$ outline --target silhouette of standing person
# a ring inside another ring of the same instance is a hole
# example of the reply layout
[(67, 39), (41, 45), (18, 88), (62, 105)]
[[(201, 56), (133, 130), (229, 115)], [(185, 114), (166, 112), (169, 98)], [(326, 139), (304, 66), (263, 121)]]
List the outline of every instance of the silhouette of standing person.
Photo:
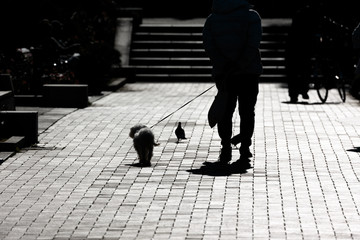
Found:
[[(252, 143), (251, 139), (254, 131), (255, 121), (255, 106), (259, 89), (259, 77), (263, 70), (259, 48), (262, 34), (261, 18), (248, 2), (244, 0), (213, 0), (212, 8), (212, 12), (206, 20), (203, 30), (203, 42), (204, 48), (211, 61), (212, 67), (212, 76), (218, 89), (224, 89), (228, 94), (228, 99), (224, 117), (218, 123), (218, 132), (222, 146), (219, 158), (219, 163), (227, 163), (231, 161), (232, 153), (231, 144), (236, 144), (241, 142), (240, 153), (240, 160), (246, 158), (247, 161), (253, 155), (249, 149)], [(232, 139), (232, 120), (237, 102), (241, 121), (240, 126), (240, 134)]]
[(316, 1), (310, 2), (307, 5), (298, 10), (292, 19), (292, 24), (288, 36), (286, 55), (286, 63), (288, 82), (288, 93), (290, 98), (290, 102), (294, 103), (298, 102), (298, 96), (301, 95), (303, 99), (309, 99), (308, 95), (311, 71), (311, 58), (314, 54), (316, 45), (316, 36), (320, 22), (323, 17), (323, 5), (322, 1)]
[[(351, 87), (350, 92), (355, 98), (360, 99), (360, 57), (356, 66), (354, 77)], [(359, 23), (352, 33), (352, 40), (353, 46), (355, 53), (355, 54), (358, 58), (360, 55), (360, 23)]]

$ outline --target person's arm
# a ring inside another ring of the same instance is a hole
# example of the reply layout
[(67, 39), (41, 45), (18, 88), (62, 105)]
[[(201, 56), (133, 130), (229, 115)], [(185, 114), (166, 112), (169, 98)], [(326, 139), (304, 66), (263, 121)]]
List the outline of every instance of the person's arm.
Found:
[(360, 22), (357, 27), (354, 30), (352, 34), (353, 47), (356, 48), (360, 48)]
[(251, 17), (250, 18), (248, 30), (247, 34), (248, 34), (246, 45), (241, 55), (238, 59), (237, 61), (241, 63), (240, 65), (244, 68), (246, 68), (255, 58), (259, 57), (259, 53), (260, 45), (262, 37), (262, 32), (261, 19), (257, 12), (253, 11), (250, 11), (249, 13)]
[(211, 15), (206, 21), (204, 25), (203, 32), (202, 31), (203, 37), (203, 46), (207, 55), (209, 56), (210, 60), (212, 60), (215, 55), (217, 50), (216, 49), (214, 42), (214, 40), (211, 34), (211, 25), (210, 27)]

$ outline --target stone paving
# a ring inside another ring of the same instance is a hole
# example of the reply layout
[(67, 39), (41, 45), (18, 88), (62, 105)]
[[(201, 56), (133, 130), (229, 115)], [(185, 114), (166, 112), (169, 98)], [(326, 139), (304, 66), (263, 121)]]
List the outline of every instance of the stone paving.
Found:
[[(207, 124), (207, 111), (215, 93), (213, 89), (155, 126), (153, 130), (160, 145), (155, 148), (151, 167), (136, 167), (137, 157), (128, 134), (131, 126), (138, 122), (151, 126), (209, 87), (211, 83), (132, 83), (94, 102), (90, 107), (71, 111), (40, 134), (38, 146), (21, 151), (0, 165), (0, 239), (193, 239), (360, 239), (360, 136), (360, 102), (349, 97), (346, 103), (342, 103), (336, 92), (331, 92), (327, 104), (320, 104), (315, 91), (310, 90), (310, 101), (293, 104), (288, 104), (287, 89), (280, 84), (261, 84), (256, 111), (256, 126), (252, 149), (255, 157), (250, 161), (253, 167), (246, 172), (226, 171), (207, 171), (204, 162), (216, 162), (219, 153), (220, 141), (216, 129), (211, 129)], [(178, 121), (182, 122), (188, 138), (177, 144), (174, 132)], [(238, 156), (238, 150), (233, 148), (234, 162)], [(234, 120), (237, 132), (239, 119), (235, 115)]]

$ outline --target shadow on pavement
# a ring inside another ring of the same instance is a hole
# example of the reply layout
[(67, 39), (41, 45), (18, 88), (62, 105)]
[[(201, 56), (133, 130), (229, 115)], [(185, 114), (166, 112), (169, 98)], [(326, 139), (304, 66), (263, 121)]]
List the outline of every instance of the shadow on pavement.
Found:
[(213, 176), (229, 176), (233, 174), (242, 174), (247, 173), (247, 170), (251, 168), (250, 161), (249, 159), (240, 159), (235, 162), (231, 164), (227, 164), (216, 162), (204, 162), (202, 166), (198, 169), (194, 169), (188, 170), (186, 171), (195, 174)]
[(145, 167), (149, 167), (153, 166), (151, 164), (149, 165), (145, 165), (141, 163), (137, 162), (137, 163), (130, 164), (126, 164), (127, 166), (136, 167), (144, 168)]
[(360, 153), (360, 147), (356, 147), (352, 149), (348, 149), (347, 151), (358, 152)]
[(303, 105), (337, 105), (343, 103), (341, 102), (324, 102), (326, 103), (318, 102), (314, 102), (310, 103), (305, 101), (299, 101), (295, 103), (288, 101), (284, 101), (281, 103), (285, 104), (289, 104), (296, 105), (296, 104)]

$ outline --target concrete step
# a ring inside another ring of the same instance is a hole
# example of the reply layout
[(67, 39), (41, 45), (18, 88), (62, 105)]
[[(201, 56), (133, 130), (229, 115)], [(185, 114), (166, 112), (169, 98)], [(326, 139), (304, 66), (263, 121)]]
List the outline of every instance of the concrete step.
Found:
[[(201, 41), (165, 41), (167, 40), (159, 41), (138, 41), (136, 40), (132, 42), (132, 48), (135, 49), (203, 49), (203, 42)], [(260, 47), (262, 49), (277, 49), (281, 48), (281, 49), (285, 48), (287, 42), (283, 41), (262, 41)]]
[[(152, 49), (132, 49), (132, 53), (131, 54), (132, 58), (144, 57), (148, 58), (153, 57), (193, 57), (195, 58), (208, 57), (205, 52), (204, 49), (167, 49), (156, 48)], [(278, 57), (285, 57), (285, 50), (283, 49), (260, 49), (262, 57), (267, 57), (271, 58)]]
[(11, 152), (0, 151), (0, 165), (9, 158), (15, 154), (16, 153), (11, 151)]
[(127, 80), (127, 78), (123, 77), (119, 77), (117, 78), (113, 78), (109, 80), (106, 86), (105, 90), (110, 91), (115, 91), (117, 90), (126, 84)]
[[(212, 67), (211, 66), (187, 65), (176, 66), (170, 65), (148, 65), (140, 66), (142, 65), (138, 65), (136, 66), (132, 66), (136, 75), (141, 74), (210, 74), (211, 72)], [(285, 74), (285, 66), (264, 66), (263, 69), (264, 74)]]
[(0, 152), (16, 152), (18, 151), (25, 146), (25, 137), (23, 136), (13, 136), (11, 137), (6, 139), (0, 140)]
[[(139, 82), (213, 82), (212, 77), (211, 79), (211, 74), (137, 74), (136, 77), (136, 81)], [(285, 82), (286, 78), (286, 74), (262, 74), (260, 77), (260, 82)]]
[[(132, 58), (130, 63), (131, 65), (140, 66), (152, 65), (155, 66), (167, 65), (176, 66), (190, 65), (201, 66), (211, 66), (210, 59), (206, 57), (197, 57), (199, 58), (193, 57), (135, 57), (133, 58)], [(279, 58), (262, 58), (262, 63), (267, 66), (271, 66), (272, 65), (276, 66), (285, 64), (285, 58)]]
[[(202, 41), (203, 37), (201, 32), (194, 32), (196, 33), (188, 32), (178, 32), (174, 33), (164, 32), (137, 32), (133, 35), (133, 39), (136, 41)], [(286, 40), (287, 36), (287, 33), (264, 33), (262, 37), (262, 40), (267, 41), (281, 41)]]
[[(211, 81), (211, 63), (203, 48), (203, 41), (202, 36), (203, 24), (176, 24), (176, 25), (160, 23), (149, 23), (140, 25), (133, 37), (130, 61), (130, 68), (134, 73), (134, 81)], [(285, 77), (285, 49), (289, 24), (278, 25), (268, 24), (263, 25), (263, 37), (260, 48), (264, 70), (261, 81), (272, 81), (283, 82)]]
[[(145, 23), (141, 25), (140, 25), (137, 31), (138, 32), (146, 32), (159, 33), (163, 32), (172, 33), (201, 33), (203, 29), (203, 24), (175, 24), (177, 25), (169, 24), (157, 24)], [(288, 31), (290, 25), (286, 24), (284, 25), (263, 25), (263, 32), (266, 33), (283, 33)]]

